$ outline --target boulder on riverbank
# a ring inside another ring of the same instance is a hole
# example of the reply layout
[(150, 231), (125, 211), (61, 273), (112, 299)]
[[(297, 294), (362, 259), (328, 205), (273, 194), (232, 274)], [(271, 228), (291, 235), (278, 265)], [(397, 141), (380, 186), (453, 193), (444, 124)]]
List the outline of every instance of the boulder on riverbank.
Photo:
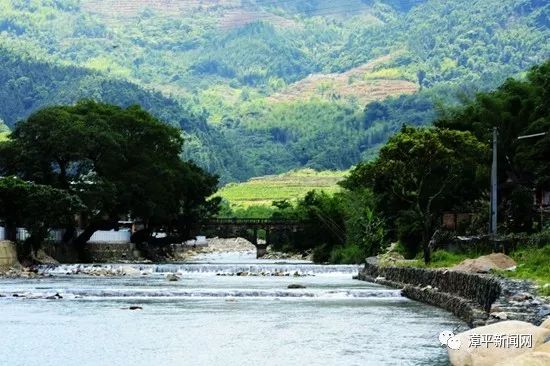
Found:
[[(455, 337), (460, 345), (460, 349), (454, 350), (449, 348), (448, 351), (451, 365), (456, 366), (475, 366), (514, 365), (527, 364), (519, 359), (518, 363), (506, 363), (520, 356), (527, 360), (529, 358), (523, 354), (532, 354), (537, 347), (542, 346), (550, 335), (550, 330), (542, 327), (538, 327), (530, 323), (519, 321), (503, 321), (498, 323), (472, 329), (459, 334)], [(518, 336), (518, 346), (516, 346), (514, 339)], [(522, 345), (521, 339), (527, 343)], [(533, 359), (538, 359), (538, 355), (535, 355)]]
[(488, 273), (494, 270), (514, 270), (517, 264), (513, 259), (502, 253), (494, 253), (489, 255), (484, 256), (474, 259), (467, 259), (455, 266), (450, 269), (456, 271), (466, 272), (473, 273)]
[(497, 364), (496, 366), (546, 366), (550, 365), (550, 353), (542, 352), (530, 352), (532, 353), (527, 353), (506, 361)]
[(10, 241), (0, 241), (0, 273), (8, 271), (12, 268), (19, 268), (20, 264), (17, 258), (17, 253), (16, 248), (14, 243)]
[(550, 341), (540, 346), (535, 349), (535, 352), (544, 352), (549, 354), (550, 356)]

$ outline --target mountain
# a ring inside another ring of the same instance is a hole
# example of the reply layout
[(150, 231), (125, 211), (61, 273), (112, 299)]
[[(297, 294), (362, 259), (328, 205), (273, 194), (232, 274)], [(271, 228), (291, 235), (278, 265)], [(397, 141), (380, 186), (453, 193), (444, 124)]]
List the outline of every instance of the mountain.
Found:
[[(195, 160), (210, 171), (223, 174), (225, 180), (237, 180), (246, 178), (232, 173), (245, 171), (241, 160), (229, 157), (238, 155), (230, 144), (224, 142), (219, 132), (209, 126), (202, 116), (197, 116), (186, 108), (179, 102), (154, 91), (144, 89), (128, 81), (111, 78), (100, 73), (79, 67), (54, 65), (47, 62), (41, 62), (15, 55), (9, 51), (0, 47), (0, 99), (2, 103), (0, 110), (0, 137), (4, 136), (6, 126), (1, 121), (6, 121), (10, 126), (29, 115), (33, 111), (52, 104), (72, 104), (79, 100), (92, 98), (99, 101), (106, 101), (122, 106), (138, 104), (164, 121), (172, 125), (181, 127), (187, 137), (184, 155)], [(215, 144), (217, 149), (212, 148)]]
[(278, 173), (299, 167), (322, 169), (346, 169), (360, 160), (373, 156), (384, 141), (404, 124), (420, 125), (429, 123), (435, 118), (438, 106), (453, 104), (480, 91), (495, 87), (507, 77), (519, 76), (530, 67), (550, 57), (550, 4), (542, 0), (490, 0), (465, 2), (457, 0), (42, 0), (7, 0), (0, 3), (0, 95), (7, 102), (0, 105), (0, 118), (10, 125), (41, 106), (54, 103), (70, 103), (81, 97), (91, 97), (119, 104), (139, 103), (167, 122), (180, 125), (188, 135), (185, 155), (223, 176), (225, 181)]

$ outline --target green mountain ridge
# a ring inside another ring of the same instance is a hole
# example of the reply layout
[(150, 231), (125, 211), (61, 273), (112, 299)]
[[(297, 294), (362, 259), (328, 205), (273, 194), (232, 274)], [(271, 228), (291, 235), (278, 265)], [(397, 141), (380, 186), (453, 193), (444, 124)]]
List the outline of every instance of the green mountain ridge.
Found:
[[(139, 103), (163, 120), (182, 126), (188, 137), (185, 155), (228, 181), (279, 173), (295, 168), (344, 169), (374, 155), (381, 144), (404, 124), (422, 125), (431, 123), (437, 114), (437, 106), (453, 104), (496, 86), (508, 77), (516, 76), (550, 57), (550, 5), (544, 0), (491, 0), (468, 2), (453, 0), (364, 0), (248, 1), (106, 0), (6, 0), (0, 4), (0, 46), (1, 94), (8, 102), (0, 107), (0, 118), (10, 125), (43, 105), (74, 102), (79, 97), (90, 97), (117, 104)], [(63, 67), (66, 71), (49, 71), (43, 65), (46, 61), (52, 68)], [(13, 68), (23, 58), (24, 69)]]
[[(92, 99), (109, 102), (122, 106), (128, 106), (137, 103), (169, 124), (181, 127), (186, 135), (188, 143), (185, 148), (184, 156), (193, 159), (213, 172), (225, 173), (225, 177), (230, 180), (243, 178), (231, 176), (227, 168), (239, 163), (237, 159), (225, 160), (225, 156), (232, 155), (237, 156), (230, 145), (221, 143), (223, 138), (217, 131), (209, 127), (203, 118), (195, 115), (176, 101), (166, 97), (157, 92), (144, 89), (128, 81), (110, 78), (100, 73), (73, 66), (59, 66), (46, 62), (39, 62), (14, 55), (0, 47), (0, 86), (0, 99), (2, 103), (0, 110), (0, 121), (5, 120), (10, 127), (16, 122), (27, 117), (34, 111), (51, 104), (72, 104), (82, 99)], [(205, 148), (216, 143), (218, 150), (209, 150)], [(3, 131), (4, 124), (0, 122), (0, 132)], [(239, 171), (239, 167), (235, 166), (233, 171)]]

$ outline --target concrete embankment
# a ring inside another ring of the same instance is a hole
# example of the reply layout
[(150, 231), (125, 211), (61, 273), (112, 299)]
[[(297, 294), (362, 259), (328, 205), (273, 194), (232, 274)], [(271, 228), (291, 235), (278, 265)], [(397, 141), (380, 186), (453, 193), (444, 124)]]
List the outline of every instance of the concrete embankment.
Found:
[(369, 258), (357, 278), (362, 280), (374, 282), (393, 287), (402, 289), (403, 295), (412, 299), (448, 310), (471, 326), (475, 327), (493, 323), (503, 320), (522, 320), (538, 325), (550, 314), (550, 306), (545, 299), (537, 297), (536, 292), (532, 284), (526, 281), (517, 281), (499, 278), (491, 275), (469, 273), (444, 269), (429, 269), (379, 265), (377, 258)]

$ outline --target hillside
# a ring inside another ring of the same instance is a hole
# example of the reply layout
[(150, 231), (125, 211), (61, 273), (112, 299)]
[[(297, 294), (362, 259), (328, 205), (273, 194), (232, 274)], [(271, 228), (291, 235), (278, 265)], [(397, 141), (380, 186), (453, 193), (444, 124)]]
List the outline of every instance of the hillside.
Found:
[(70, 103), (81, 97), (90, 97), (119, 104), (139, 103), (169, 123), (181, 125), (188, 135), (186, 155), (229, 181), (282, 172), (299, 167), (342, 170), (374, 155), (381, 144), (404, 124), (418, 125), (431, 123), (436, 114), (436, 105), (451, 104), (497, 85), (507, 77), (520, 75), (533, 65), (550, 57), (549, 4), (542, 0), (491, 0), (468, 2), (453, 0), (293, 0), (280, 2), (261, 0), (161, 0), (36, 0), (26, 2), (7, 0), (0, 3), (0, 63), (2, 92), (9, 102), (0, 106), (0, 116), (9, 126), (45, 104)]
[(317, 172), (310, 169), (293, 171), (278, 175), (254, 178), (242, 183), (230, 183), (215, 194), (221, 197), (228, 201), (231, 208), (236, 209), (254, 206), (271, 206), (272, 202), (286, 200), (293, 202), (305, 196), (308, 191), (315, 190), (324, 191), (328, 193), (333, 193), (339, 190), (337, 183), (343, 179), (346, 173), (329, 171)]
[(374, 101), (380, 101), (392, 97), (408, 94), (412, 94), (418, 91), (418, 83), (406, 80), (399, 70), (393, 69), (389, 71), (375, 69), (379, 66), (391, 61), (393, 57), (389, 55), (374, 60), (368, 63), (340, 73), (312, 74), (301, 80), (291, 84), (267, 98), (271, 103), (305, 100), (317, 97), (329, 100), (352, 100), (361, 104), (366, 105)]
[[(224, 175), (225, 180), (241, 179), (245, 176), (232, 176), (232, 172), (239, 172), (244, 170), (238, 153), (228, 144), (224, 144), (223, 139), (219, 132), (209, 127), (203, 118), (195, 114), (179, 102), (154, 91), (146, 90), (133, 83), (119, 79), (114, 79), (86, 69), (72, 66), (59, 66), (51, 63), (38, 61), (18, 56), (0, 47), (0, 86), (0, 99), (3, 103), (0, 107), (0, 121), (4, 120), (8, 126), (12, 126), (18, 121), (24, 118), (34, 111), (45, 106), (55, 104), (72, 104), (81, 99), (92, 98), (99, 101), (105, 101), (123, 106), (139, 104), (169, 124), (180, 127), (186, 135), (188, 142), (185, 147), (184, 156), (193, 159), (210, 171)], [(7, 128), (0, 122), (0, 135)], [(214, 144), (217, 149), (211, 149)]]

